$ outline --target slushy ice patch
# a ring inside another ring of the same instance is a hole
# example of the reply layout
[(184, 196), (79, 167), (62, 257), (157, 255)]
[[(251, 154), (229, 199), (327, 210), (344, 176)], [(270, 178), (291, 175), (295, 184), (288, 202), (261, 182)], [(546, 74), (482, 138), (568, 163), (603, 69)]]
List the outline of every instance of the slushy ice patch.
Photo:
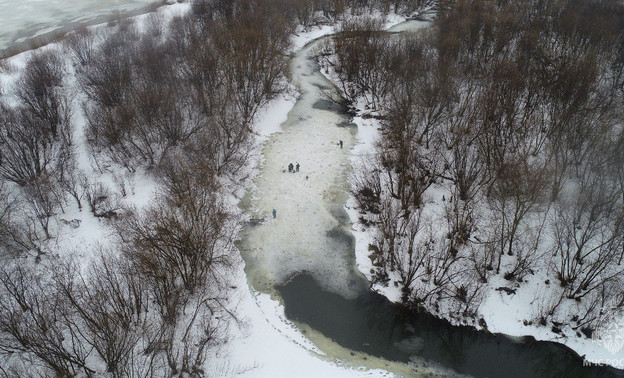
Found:
[[(305, 271), (315, 278), (324, 289), (352, 299), (367, 288), (367, 282), (355, 266), (354, 242), (349, 230), (348, 217), (343, 209), (348, 191), (349, 159), (349, 148), (354, 144), (353, 129), (338, 126), (350, 121), (324, 98), (319, 87), (327, 88), (332, 86), (318, 71), (315, 62), (307, 56), (313, 48), (309, 46), (297, 53), (292, 62), (293, 81), (299, 85), (301, 95), (282, 126), (283, 132), (274, 134), (265, 144), (263, 150), (264, 161), (262, 174), (255, 180), (256, 190), (252, 193), (249, 206), (252, 219), (265, 219), (247, 228), (240, 244), (246, 258), (248, 278), (260, 290), (271, 290), (274, 285), (283, 283), (297, 272)], [(288, 166), (301, 166), (299, 171), (290, 172)], [(276, 209), (276, 217), (272, 216), (272, 209)], [(343, 141), (344, 149), (340, 148), (339, 141)]]

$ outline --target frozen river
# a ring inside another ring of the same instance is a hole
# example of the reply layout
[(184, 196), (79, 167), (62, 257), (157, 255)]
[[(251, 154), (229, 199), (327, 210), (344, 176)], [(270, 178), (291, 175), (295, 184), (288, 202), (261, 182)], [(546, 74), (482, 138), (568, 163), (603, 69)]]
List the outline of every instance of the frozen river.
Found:
[[(344, 209), (349, 190), (350, 150), (356, 142), (356, 128), (338, 106), (329, 102), (322, 93), (331, 90), (332, 84), (319, 71), (318, 65), (312, 57), (322, 44), (322, 39), (311, 43), (296, 53), (291, 62), (291, 79), (299, 88), (301, 94), (282, 126), (282, 132), (274, 133), (263, 147), (263, 163), (260, 174), (255, 181), (256, 188), (243, 201), (251, 220), (241, 236), (239, 247), (245, 259), (248, 280), (255, 289), (281, 297), (287, 318), (299, 324), (300, 328), (329, 359), (335, 358), (349, 365), (387, 370), (399, 376), (457, 376), (526, 377), (535, 376), (596, 377), (621, 376), (621, 372), (610, 368), (582, 367), (582, 358), (567, 348), (555, 343), (535, 341), (532, 337), (516, 338), (457, 326), (391, 303), (384, 297), (370, 290), (369, 284), (356, 267), (354, 245), (350, 221)], [(394, 32), (423, 27), (424, 23), (410, 22), (389, 31)], [(300, 164), (300, 172), (288, 173), (288, 163)]]
[(151, 4), (157, 3), (153, 0), (0, 0), (0, 50), (21, 43), (28, 38), (38, 36), (79, 23), (88, 22), (99, 20), (105, 21), (108, 17), (118, 12), (123, 13), (137, 11)]

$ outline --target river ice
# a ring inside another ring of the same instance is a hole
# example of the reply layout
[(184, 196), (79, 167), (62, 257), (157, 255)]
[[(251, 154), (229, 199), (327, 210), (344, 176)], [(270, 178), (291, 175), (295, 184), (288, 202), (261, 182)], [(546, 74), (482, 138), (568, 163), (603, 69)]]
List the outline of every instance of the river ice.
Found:
[[(251, 194), (252, 218), (260, 221), (259, 225), (249, 227), (243, 239), (243, 248), (247, 256), (247, 274), (257, 288), (270, 290), (275, 283), (283, 283), (296, 272), (303, 271), (309, 272), (325, 289), (351, 298), (365, 288), (365, 282), (355, 268), (354, 259), (354, 246), (347, 215), (343, 207), (348, 192), (349, 152), (354, 143), (354, 126), (348, 123), (348, 116), (340, 114), (338, 106), (325, 99), (321, 92), (331, 89), (331, 84), (319, 72), (315, 61), (309, 57), (319, 43), (312, 43), (297, 53), (292, 62), (293, 81), (299, 88), (300, 96), (282, 126), (282, 131), (272, 135), (264, 146), (262, 175), (255, 180), (256, 190)], [(300, 164), (300, 172), (288, 173), (288, 164)], [(277, 217), (272, 218), (272, 209), (276, 209)], [(339, 144), (342, 139), (343, 149)]]
[[(263, 109), (257, 124), (259, 135), (271, 135), (265, 150), (265, 169), (256, 182), (258, 189), (266, 192), (266, 198), (253, 201), (258, 214), (268, 218), (258, 236), (271, 240), (266, 246), (284, 245), (280, 240), (295, 246), (315, 242), (342, 221), (342, 210), (338, 200), (335, 210), (325, 208), (321, 199), (309, 205), (309, 210), (324, 214), (315, 227), (305, 231), (297, 243), (292, 235), (298, 227), (292, 220), (298, 214), (302, 214), (306, 198), (321, 198), (322, 193), (347, 193), (339, 190), (339, 185), (347, 185), (345, 179), (349, 165), (346, 159), (350, 147), (354, 142), (349, 129), (335, 126), (343, 120), (340, 115), (319, 109), (312, 110), (319, 129), (295, 135), (292, 127), (309, 127), (312, 121), (291, 121), (298, 110), (300, 105), (295, 106), (288, 121), (280, 127), (293, 103), (292, 99), (277, 99)], [(366, 356), (354, 357), (349, 350), (336, 346), (333, 342), (311, 329), (302, 332), (285, 318), (283, 306), (268, 295), (249, 289), (242, 266), (237, 266), (233, 275), (232, 302), (239, 302), (236, 320), (229, 319), (230, 339), (215, 350), (205, 367), (208, 376), (298, 377), (360, 377), (364, 376), (387, 377), (393, 375), (386, 370), (354, 367), (359, 366), (377, 366), (394, 371), (409, 373), (408, 367)], [(91, 251), (99, 246), (106, 246), (111, 239), (111, 230), (88, 212), (68, 207), (60, 217), (79, 220), (79, 228), (59, 227), (50, 243), (50, 250), (57, 258), (70, 256), (78, 264), (85, 267), (92, 256)], [(145, 174), (134, 174), (132, 178), (137, 194), (128, 195), (124, 202), (142, 208), (153, 200), (157, 184)], [(0, 82), (4, 85), (13, 84), (30, 53), (26, 52), (8, 59), (13, 70), (0, 72)], [(77, 114), (75, 135), (80, 151), (80, 166), (90, 173), (93, 169), (85, 152), (83, 134), (84, 120)], [(329, 33), (331, 28), (327, 26), (298, 35), (294, 40), (295, 51), (313, 37)], [(0, 17), (20, 17), (17, 13), (10, 13), (12, 4), (24, 4), (17, 0), (1, 0), (0, 5)], [(168, 18), (187, 9), (188, 4), (175, 4), (158, 10)], [(267, 247), (261, 259), (270, 261), (270, 272), (277, 271), (276, 253)], [(300, 174), (281, 173), (290, 159), (301, 164)], [(303, 84), (301, 90), (303, 100), (313, 104), (318, 100), (318, 95), (307, 100), (306, 91), (316, 90), (313, 84)], [(291, 252), (286, 260), (290, 265), (291, 271), (299, 267), (310, 268), (311, 264), (296, 264), (297, 256)], [(326, 261), (326, 272), (333, 261), (348, 265), (345, 261), (352, 252), (343, 251), (341, 257)], [(99, 175), (94, 171), (94, 179), (111, 185), (108, 175)], [(278, 211), (275, 222), (268, 217), (273, 207)], [(336, 138), (343, 138), (345, 145), (343, 151), (338, 147)], [(302, 220), (301, 227), (309, 227), (313, 217)], [(5, 18), (0, 26), (0, 38), (6, 37), (1, 28), (7, 27)], [(285, 193), (290, 193), (291, 201), (281, 205)], [(45, 48), (61, 50), (62, 44), (55, 43)], [(302, 57), (299, 64), (313, 64), (306, 67), (312, 69), (314, 64)], [(315, 78), (317, 84), (329, 85), (323, 78)], [(333, 353), (328, 356), (319, 349), (331, 349)], [(21, 27), (25, 25), (15, 19), (10, 21)], [(318, 349), (307, 339), (313, 337)], [(258, 191), (254, 195), (261, 198), (265, 195)], [(298, 186), (298, 195), (290, 188)], [(257, 239), (254, 245), (259, 248), (261, 241)], [(311, 139), (314, 133), (320, 133), (315, 140)], [(139, 23), (144, 16), (134, 17)], [(304, 181), (307, 174), (310, 181)], [(311, 117), (312, 113), (301, 116)], [(327, 256), (320, 255), (319, 260)]]
[(154, 2), (153, 0), (20, 0), (1, 0), (0, 5), (0, 50), (23, 41), (27, 38), (43, 34), (63, 27), (72, 24), (91, 21), (116, 12), (124, 12), (136, 10)]

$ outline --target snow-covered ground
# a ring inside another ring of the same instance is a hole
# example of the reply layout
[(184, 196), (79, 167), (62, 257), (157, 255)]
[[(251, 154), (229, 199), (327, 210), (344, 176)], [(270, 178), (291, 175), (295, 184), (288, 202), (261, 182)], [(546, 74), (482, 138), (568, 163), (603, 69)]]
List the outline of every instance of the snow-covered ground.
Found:
[[(538, 340), (551, 341), (564, 344), (586, 359), (589, 363), (612, 366), (624, 370), (624, 328), (619, 324), (615, 325), (613, 337), (615, 341), (608, 339), (589, 339), (584, 336), (579, 337), (571, 336), (567, 337), (554, 332), (548, 327), (536, 325), (535, 321), (540, 309), (547, 307), (546, 299), (551, 296), (546, 294), (545, 278), (538, 275), (526, 276), (526, 282), (520, 286), (514, 295), (494, 290), (509, 283), (498, 276), (499, 280), (493, 279), (485, 290), (487, 294), (477, 314), (487, 322), (487, 331), (514, 336), (533, 336)], [(371, 111), (366, 109), (364, 101), (357, 104), (358, 114), (352, 121), (357, 125), (356, 145), (352, 149), (351, 163), (356, 167), (367, 160), (369, 155), (374, 154), (374, 144), (379, 136), (380, 123), (378, 119), (364, 116)], [(356, 244), (356, 259), (359, 270), (371, 281), (373, 268), (370, 257), (369, 245), (372, 241), (371, 230), (360, 223), (360, 215), (355, 198), (351, 196), (347, 201), (346, 208), (351, 220)], [(399, 287), (391, 284), (387, 286), (377, 284), (372, 288), (393, 301), (400, 302), (401, 292)], [(420, 21), (413, 21), (399, 25), (388, 26), (388, 30), (399, 32), (404, 30), (424, 27), (428, 24)], [(572, 335), (576, 333), (568, 326), (563, 328), (564, 334)], [(336, 83), (331, 71), (325, 76)]]
[[(319, 109), (320, 116), (301, 115), (300, 122), (281, 128), (297, 100), (291, 93), (272, 101), (258, 116), (255, 127), (263, 144), (263, 157), (258, 154), (254, 193), (252, 197), (254, 218), (266, 220), (255, 240), (266, 252), (254, 266), (262, 270), (251, 274), (249, 280), (268, 276), (271, 283), (282, 280), (294, 271), (305, 269), (326, 276), (325, 288), (344, 292), (346, 278), (338, 273), (349, 269), (345, 257), (331, 255), (333, 250), (320, 245), (318, 235), (336, 226), (335, 215), (319, 205), (324, 200), (345, 194), (346, 175), (350, 172), (349, 159), (355, 164), (371, 151), (379, 126), (376, 120), (356, 117), (357, 133), (350, 127), (330, 127), (336, 113)], [(230, 339), (209, 362), (209, 376), (291, 377), (296, 376), (311, 377), (390, 376), (389, 370), (401, 373), (409, 373), (402, 364), (392, 364), (373, 358), (361, 362), (362, 368), (348, 353), (305, 326), (296, 326), (285, 318), (283, 305), (269, 294), (258, 292), (248, 284), (242, 263), (235, 272), (233, 297), (237, 298), (240, 323), (232, 324)], [(534, 284), (525, 285), (513, 296), (498, 292), (487, 297), (480, 310), (491, 332), (501, 332), (515, 336), (532, 335), (538, 339), (562, 342), (590, 360), (599, 359), (620, 368), (624, 367), (624, 350), (612, 355), (601, 343), (585, 339), (568, 338), (564, 339), (544, 328), (523, 325), (523, 320), (530, 318), (534, 307), (539, 305), (539, 280), (535, 279)], [(86, 211), (69, 208), (60, 218), (81, 220), (78, 229), (65, 224), (60, 226), (49, 250), (65, 250), (86, 261), (91, 257), (87, 255), (93, 246), (106, 244), (110, 234), (106, 225)], [(368, 248), (370, 233), (357, 223), (359, 217), (353, 198), (348, 198), (346, 209), (353, 224), (357, 264), (361, 272), (369, 276), (371, 267)], [(155, 183), (145, 174), (140, 172), (126, 179), (132, 189), (123, 202), (141, 208), (149, 203), (157, 189)], [(313, 39), (331, 33), (332, 27), (324, 26), (299, 33), (293, 40), (293, 51), (297, 51)], [(392, 285), (375, 288), (393, 300), (399, 300), (399, 290)], [(162, 8), (158, 11), (170, 16), (186, 9), (184, 3)], [(28, 52), (12, 58), (11, 65), (18, 68), (27, 60)], [(15, 71), (0, 74), (0, 84), (10, 84)], [(286, 167), (289, 162), (301, 164), (300, 173), (289, 174)], [(104, 175), (97, 178), (114, 187), (112, 175)], [(306, 250), (308, 254), (328, 253), (324, 256), (289, 253), (294, 250)], [(319, 81), (319, 86), (300, 89), (302, 95), (325, 85)], [(81, 168), (91, 167), (82, 150)], [(397, 15), (390, 20), (396, 24), (404, 19)], [(328, 357), (322, 350), (327, 350), (331, 344), (332, 357)], [(241, 192), (235, 192), (232, 201), (239, 201)], [(277, 218), (273, 220), (270, 213), (274, 207), (277, 211)], [(80, 141), (82, 133), (76, 129), (75, 137)], [(328, 128), (308, 127), (325, 123)], [(338, 146), (338, 140), (344, 141), (344, 149)], [(293, 64), (309, 64), (306, 59)], [(78, 128), (85, 124), (78, 119)], [(45, 48), (60, 48), (57, 44)], [(332, 271), (323, 270), (332, 265)]]
[[(208, 361), (208, 376), (291, 377), (295, 375), (306, 377), (331, 376), (341, 377), (370, 376), (390, 376), (387, 371), (379, 369), (357, 368), (326, 356), (307, 339), (301, 331), (285, 318), (283, 306), (269, 295), (260, 293), (251, 288), (244, 271), (244, 265), (240, 264), (236, 269), (231, 296), (238, 300), (237, 321), (233, 321), (229, 328), (231, 332), (228, 342), (218, 348), (214, 357)], [(95, 218), (86, 208), (81, 211), (74, 204), (66, 206), (64, 213), (56, 217), (57, 228), (53, 228), (53, 236), (47, 249), (51, 253), (50, 258), (65, 258), (70, 256), (76, 262), (87, 264), (92, 258), (91, 253), (97, 248), (111, 242), (112, 231), (104, 220)], [(261, 140), (266, 140), (271, 135), (281, 130), (280, 124), (285, 121), (296, 100), (294, 96), (288, 94), (273, 101), (258, 115), (255, 127)], [(138, 172), (129, 176), (120, 169), (118, 173), (113, 169), (117, 175), (125, 176), (129, 191), (127, 197), (118, 199), (123, 203), (141, 209), (150, 203), (158, 189), (156, 183), (146, 173)], [(111, 173), (101, 174), (93, 167), (85, 145), (83, 134), (84, 121), (79, 110), (79, 101), (75, 101), (78, 109), (74, 114), (74, 138), (77, 145), (78, 165), (94, 180), (101, 182), (114, 189), (115, 181)], [(0, 73), (0, 84), (11, 86), (32, 52), (25, 52), (10, 59), (6, 69)], [(298, 161), (302, 166), (301, 173), (288, 177), (294, 186), (296, 178), (303, 182), (305, 175), (321, 180), (314, 172), (320, 172), (322, 167), (302, 156)], [(331, 32), (331, 28), (325, 27), (298, 34), (293, 49), (298, 49), (313, 38)], [(165, 19), (186, 10), (188, 4), (177, 4), (158, 9)], [(265, 162), (266, 170), (280, 175), (286, 165), (272, 166), (272, 162)], [(279, 218), (287, 222), (288, 206), (279, 206)], [(62, 49), (62, 44), (54, 43), (43, 48), (49, 49)], [(347, 149), (341, 151), (334, 143), (332, 150), (345, 156)], [(305, 138), (298, 141), (294, 136), (290, 144), (308, 142)], [(236, 202), (241, 191), (235, 191), (231, 200)], [(64, 224), (61, 220), (76, 221), (72, 224)], [(136, 16), (138, 24), (146, 16)], [(327, 161), (332, 161), (333, 157), (327, 157)], [(75, 81), (67, 86), (75, 85)]]

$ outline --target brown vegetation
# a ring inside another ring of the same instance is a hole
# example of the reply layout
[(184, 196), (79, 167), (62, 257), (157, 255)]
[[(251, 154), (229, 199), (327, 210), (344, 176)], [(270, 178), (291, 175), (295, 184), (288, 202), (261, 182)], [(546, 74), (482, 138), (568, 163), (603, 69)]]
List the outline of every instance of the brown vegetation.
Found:
[[(607, 297), (619, 298), (624, 277), (622, 261), (623, 188), (621, 174), (622, 128), (623, 74), (624, 8), (613, 2), (459, 0), (447, 3), (431, 29), (405, 38), (376, 33), (376, 26), (364, 19), (344, 23), (344, 32), (333, 41), (335, 71), (346, 99), (364, 98), (384, 121), (378, 156), (356, 182), (355, 195), (379, 231), (373, 250), (381, 252), (378, 277), (387, 277), (386, 270), (397, 271), (405, 294), (403, 300), (433, 308), (452, 291), (463, 287), (454, 300), (465, 301), (480, 288), (464, 286), (474, 276), (483, 284), (499, 274), (516, 286), (539, 268), (542, 275), (553, 276), (562, 285), (551, 294), (558, 299), (545, 316), (564, 322), (557, 310), (565, 298), (579, 302), (576, 327), (595, 322)], [(445, 196), (434, 201), (443, 208), (448, 230), (431, 234), (416, 221), (426, 204), (423, 196), (432, 185), (445, 190)], [(429, 298), (425, 293), (436, 292)]]

